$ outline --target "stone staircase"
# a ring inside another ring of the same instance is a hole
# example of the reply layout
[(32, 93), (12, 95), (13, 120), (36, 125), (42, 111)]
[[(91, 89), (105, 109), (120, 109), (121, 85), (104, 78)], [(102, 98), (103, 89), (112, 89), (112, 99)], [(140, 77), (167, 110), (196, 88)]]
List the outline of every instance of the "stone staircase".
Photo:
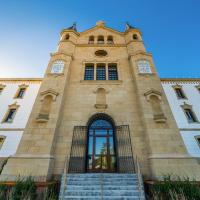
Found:
[[(142, 190), (139, 189), (139, 182), (137, 174), (129, 174), (107, 173), (86, 173), (84, 174), (67, 174), (67, 178), (63, 175), (61, 183), (60, 195), (59, 200), (145, 200), (143, 185), (141, 188)], [(65, 182), (67, 183), (65, 186)]]

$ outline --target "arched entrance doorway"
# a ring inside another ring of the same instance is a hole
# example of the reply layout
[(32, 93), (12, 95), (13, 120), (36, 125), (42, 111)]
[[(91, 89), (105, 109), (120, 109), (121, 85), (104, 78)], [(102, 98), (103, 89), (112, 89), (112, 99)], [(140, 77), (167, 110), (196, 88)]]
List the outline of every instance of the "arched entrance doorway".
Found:
[(87, 171), (90, 172), (115, 172), (116, 170), (116, 155), (115, 134), (115, 126), (113, 121), (110, 117), (105, 114), (97, 114), (90, 119), (88, 124), (87, 137), (87, 153), (86, 157), (87, 161)]

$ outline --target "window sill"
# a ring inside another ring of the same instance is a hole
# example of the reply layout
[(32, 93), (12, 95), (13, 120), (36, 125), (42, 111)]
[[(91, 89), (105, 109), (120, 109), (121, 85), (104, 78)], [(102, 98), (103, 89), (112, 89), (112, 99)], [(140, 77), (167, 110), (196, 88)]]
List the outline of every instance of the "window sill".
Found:
[(12, 121), (2, 121), (1, 124), (12, 124), (14, 122)]
[(101, 85), (118, 85), (123, 83), (123, 81), (121, 80), (81, 80), (80, 83), (85, 84)]
[(158, 115), (154, 115), (154, 121), (157, 123), (165, 123), (167, 119), (166, 118), (164, 115), (165, 114), (156, 114)]
[(198, 121), (188, 121), (189, 124), (200, 124), (200, 122)]
[(108, 105), (107, 107), (107, 104), (95, 104), (95, 108), (100, 109), (107, 109)]
[(39, 114), (37, 118), (36, 119), (37, 122), (46, 122), (50, 119), (49, 118), (48, 114)]

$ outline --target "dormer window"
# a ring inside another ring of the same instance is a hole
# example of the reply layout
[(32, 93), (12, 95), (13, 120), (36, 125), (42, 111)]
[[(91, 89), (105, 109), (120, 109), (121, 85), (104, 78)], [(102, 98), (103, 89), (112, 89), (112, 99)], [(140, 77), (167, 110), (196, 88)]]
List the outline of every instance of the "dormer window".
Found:
[(90, 36), (89, 39), (89, 44), (94, 44), (94, 36)]
[(104, 44), (104, 36), (100, 35), (99, 37), (98, 35), (98, 44)]
[(113, 41), (113, 37), (112, 36), (108, 36), (107, 39), (107, 43), (109, 44), (113, 44), (114, 42)]

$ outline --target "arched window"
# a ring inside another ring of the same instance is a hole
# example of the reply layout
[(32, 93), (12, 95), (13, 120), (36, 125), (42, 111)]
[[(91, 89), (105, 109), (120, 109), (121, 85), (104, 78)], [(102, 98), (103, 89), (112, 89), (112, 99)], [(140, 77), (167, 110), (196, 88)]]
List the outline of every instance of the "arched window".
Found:
[(70, 35), (68, 34), (65, 35), (65, 40), (69, 40)]
[(94, 44), (94, 36), (90, 36), (89, 39), (89, 44)]
[(113, 41), (113, 37), (112, 36), (108, 36), (107, 39), (107, 43), (109, 44), (113, 44), (114, 42)]
[(108, 119), (102, 115), (98, 116), (97, 114), (97, 117), (92, 120), (89, 124), (88, 129), (88, 139), (87, 160), (87, 170), (91, 172), (103, 172), (101, 171), (108, 172), (112, 172), (116, 171), (116, 157), (114, 139), (114, 126), (112, 122)]
[(99, 37), (98, 35), (98, 44), (104, 44), (104, 36), (100, 35)]
[(138, 35), (137, 34), (133, 34), (133, 40), (138, 40)]

